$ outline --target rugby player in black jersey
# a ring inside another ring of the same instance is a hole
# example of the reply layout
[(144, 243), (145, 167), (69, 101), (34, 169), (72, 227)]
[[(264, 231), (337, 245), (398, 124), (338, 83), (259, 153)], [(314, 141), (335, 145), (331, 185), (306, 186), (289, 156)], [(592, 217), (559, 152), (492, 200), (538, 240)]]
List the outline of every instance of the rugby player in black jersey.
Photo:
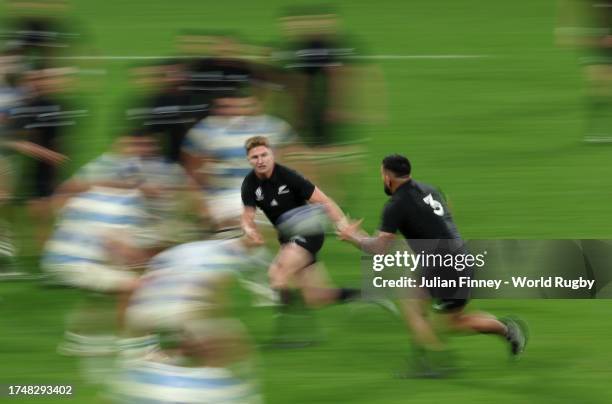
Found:
[[(384, 209), (382, 216), (382, 223), (377, 234), (371, 237), (360, 229), (360, 221), (342, 227), (338, 232), (340, 238), (353, 244), (363, 251), (373, 254), (383, 254), (388, 251), (398, 232), (404, 237), (412, 249), (416, 251), (441, 252), (455, 254), (466, 253), (466, 249), (443, 197), (436, 188), (412, 179), (410, 162), (406, 157), (395, 154), (383, 158), (381, 170), (385, 193), (391, 197)], [(508, 341), (512, 355), (518, 355), (524, 350), (526, 339), (524, 325), (518, 320), (509, 318), (500, 320), (490, 314), (482, 313), (467, 313), (463, 310), (468, 302), (469, 290), (451, 290), (435, 287), (420, 291), (418, 298), (402, 299), (402, 306), (406, 320), (414, 335), (415, 344), (421, 354), (418, 359), (423, 375), (439, 376), (440, 372), (431, 363), (427, 363), (426, 356), (437, 356), (436, 352), (445, 352), (445, 347), (435, 333), (427, 316), (427, 306), (433, 300), (432, 308), (437, 312), (444, 315), (450, 328), (457, 331), (493, 334), (499, 335)], [(445, 273), (447, 277), (458, 276), (457, 271), (446, 268), (422, 268), (420, 276), (426, 278), (433, 273), (440, 274)]]
[(241, 223), (246, 236), (254, 243), (264, 244), (264, 240), (255, 223), (256, 208), (260, 208), (277, 230), (281, 247), (269, 270), (270, 285), (281, 292), (281, 310), (287, 310), (290, 305), (295, 304), (298, 290), (301, 294), (307, 307), (315, 307), (357, 298), (361, 295), (359, 289), (338, 288), (330, 287), (329, 282), (321, 267), (317, 267), (317, 254), (324, 244), (324, 226), (317, 220), (318, 210), (327, 215), (337, 228), (341, 228), (348, 222), (342, 210), (315, 185), (295, 171), (275, 162), (274, 155), (267, 138), (262, 136), (256, 136), (246, 140), (245, 147), (248, 160), (253, 169), (244, 179), (241, 191), (244, 208)]

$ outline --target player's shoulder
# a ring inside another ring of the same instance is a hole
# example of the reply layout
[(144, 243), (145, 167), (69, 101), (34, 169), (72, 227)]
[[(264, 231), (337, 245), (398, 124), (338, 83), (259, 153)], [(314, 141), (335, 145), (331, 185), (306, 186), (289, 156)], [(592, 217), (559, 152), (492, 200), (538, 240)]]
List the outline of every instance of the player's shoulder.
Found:
[(415, 196), (426, 195), (432, 193), (437, 194), (439, 189), (435, 186), (424, 182), (412, 179), (407, 183), (406, 183), (404, 187), (407, 194)]
[(441, 203), (445, 205), (447, 200), (445, 195), (438, 186), (422, 182), (411, 180), (410, 185), (403, 194), (403, 198), (410, 200), (414, 204), (418, 205), (422, 202), (428, 205), (430, 204), (432, 199), (436, 203)]
[(286, 166), (276, 163), (275, 166), (274, 171), (274, 175), (278, 178), (288, 178), (303, 177), (303, 175), (301, 174), (296, 170), (287, 166)]
[(432, 190), (435, 190), (435, 186), (431, 185), (431, 184), (423, 182), (424, 181), (419, 181), (412, 179), (410, 182), (414, 189), (418, 190), (422, 192), (428, 192)]
[(411, 205), (421, 200), (431, 193), (432, 193), (435, 188), (428, 184), (412, 179), (411, 180), (401, 185), (392, 196), (387, 204), (391, 208), (396, 205), (400, 205), (405, 207), (406, 204)]
[(275, 162), (275, 166), (274, 169), (275, 173), (276, 173), (295, 172), (297, 172), (296, 171), (285, 165)]
[(255, 174), (253, 170), (251, 170), (245, 177), (243, 180), (243, 188), (249, 186), (254, 185), (257, 181), (256, 175)]
[(437, 185), (429, 184), (427, 183), (417, 182), (418, 186), (418, 188), (423, 195), (430, 195), (430, 194), (438, 198), (445, 199), (444, 193), (442, 191)]

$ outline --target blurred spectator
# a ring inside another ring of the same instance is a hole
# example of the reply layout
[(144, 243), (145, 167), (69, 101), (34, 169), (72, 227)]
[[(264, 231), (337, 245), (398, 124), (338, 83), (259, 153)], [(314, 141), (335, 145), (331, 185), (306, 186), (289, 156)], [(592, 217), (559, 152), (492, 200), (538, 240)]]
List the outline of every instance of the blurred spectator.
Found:
[(573, 47), (584, 53), (581, 62), (583, 63), (588, 95), (586, 125), (584, 141), (591, 143), (607, 143), (612, 142), (612, 0), (561, 0), (559, 4), (558, 25), (555, 33), (557, 44), (564, 47)]

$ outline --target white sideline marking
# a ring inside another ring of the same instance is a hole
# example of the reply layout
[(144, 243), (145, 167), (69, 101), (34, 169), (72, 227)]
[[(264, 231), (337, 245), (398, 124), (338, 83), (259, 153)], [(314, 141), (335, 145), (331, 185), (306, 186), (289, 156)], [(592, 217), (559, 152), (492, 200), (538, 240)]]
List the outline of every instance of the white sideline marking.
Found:
[[(432, 60), (441, 59), (479, 59), (493, 57), (489, 55), (452, 54), (444, 55), (374, 55), (352, 56), (346, 56), (350, 59), (373, 60), (395, 60), (428, 59)], [(43, 59), (70, 60), (107, 60), (111, 61), (118, 60), (147, 60), (180, 59), (203, 58), (207, 56), (175, 56), (171, 55), (165, 56), (124, 56), (107, 55), (103, 56), (69, 56), (47, 57)], [(269, 59), (269, 57), (256, 55), (243, 56), (244, 59)]]

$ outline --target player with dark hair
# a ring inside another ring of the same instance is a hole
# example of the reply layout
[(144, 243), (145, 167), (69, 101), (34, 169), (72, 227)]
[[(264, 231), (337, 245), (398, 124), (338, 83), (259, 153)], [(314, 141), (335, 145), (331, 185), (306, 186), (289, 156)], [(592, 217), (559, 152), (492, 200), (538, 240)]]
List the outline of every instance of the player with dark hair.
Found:
[[(465, 253), (466, 249), (443, 197), (439, 191), (431, 186), (412, 179), (410, 161), (402, 155), (394, 154), (383, 158), (381, 171), (385, 194), (391, 196), (383, 211), (381, 226), (376, 236), (370, 237), (359, 228), (361, 221), (345, 226), (338, 233), (341, 238), (353, 244), (363, 251), (373, 254), (385, 253), (390, 247), (398, 232), (405, 238), (412, 250), (446, 254), (458, 254)], [(420, 354), (418, 360), (420, 376), (439, 376), (444, 369), (434, 368), (430, 361), (437, 356), (436, 352), (444, 352), (444, 346), (433, 331), (433, 327), (426, 317), (426, 305), (433, 299), (433, 310), (444, 315), (450, 328), (456, 331), (496, 334), (506, 339), (509, 343), (512, 355), (518, 355), (524, 350), (526, 342), (526, 333), (522, 323), (513, 319), (500, 320), (488, 314), (478, 313), (464, 313), (469, 297), (469, 289), (451, 290), (447, 288), (428, 288), (419, 292), (418, 299), (403, 299), (402, 304), (406, 319), (413, 332), (416, 345)], [(458, 276), (457, 271), (446, 268), (421, 268), (421, 276), (425, 278), (442, 275), (448, 277)], [(460, 274), (465, 277), (471, 271), (465, 270)]]

